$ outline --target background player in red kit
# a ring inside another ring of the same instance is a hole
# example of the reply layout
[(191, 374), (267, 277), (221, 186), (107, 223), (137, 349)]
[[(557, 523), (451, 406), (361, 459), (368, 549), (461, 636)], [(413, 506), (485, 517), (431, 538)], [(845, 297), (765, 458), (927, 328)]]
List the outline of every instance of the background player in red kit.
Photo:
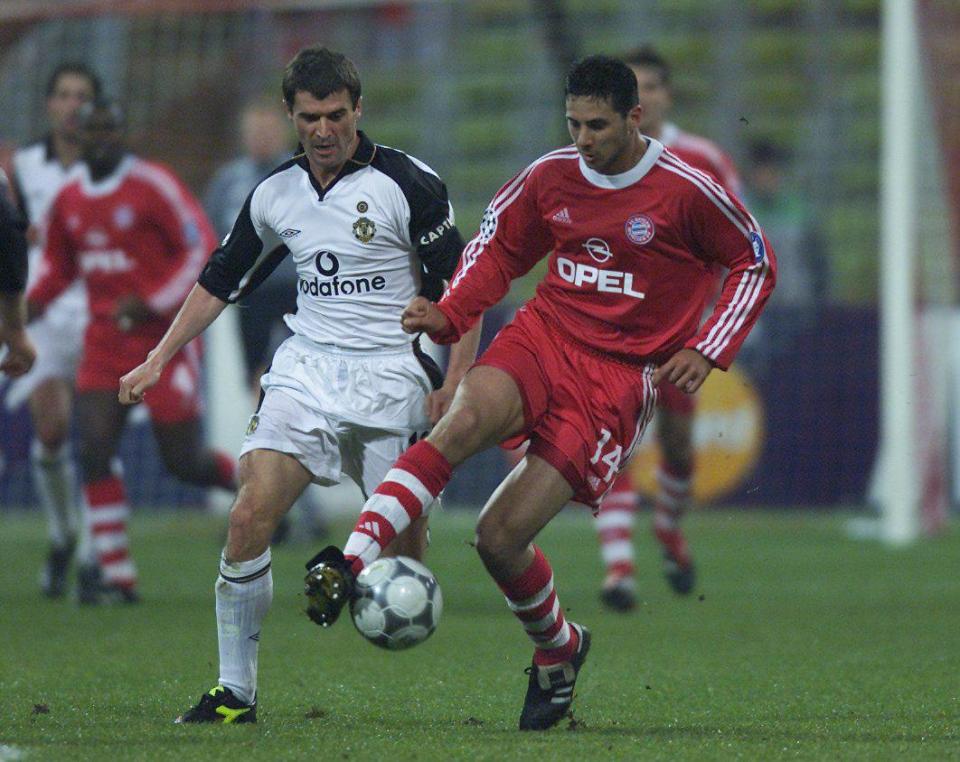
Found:
[[(490, 498), (478, 521), (475, 546), (536, 648), (519, 728), (547, 729), (568, 712), (576, 679), (590, 645), (590, 632), (566, 619), (555, 590), (551, 565), (532, 540), (571, 499), (596, 509), (652, 416), (658, 382), (670, 381), (692, 395), (715, 366), (727, 369), (773, 288), (775, 263), (756, 221), (718, 182), (672, 155), (659, 141), (641, 136), (636, 77), (623, 62), (598, 55), (576, 63), (566, 78), (566, 119), (574, 144), (541, 157), (502, 188), (485, 212), (478, 235), (467, 245), (446, 296), (436, 305), (415, 298), (401, 316), (407, 332), (427, 331), (439, 343), (454, 341), (506, 294), (511, 282), (549, 254), (547, 273), (537, 290), (462, 381), (449, 411), (426, 438), (407, 449), (365, 506), (342, 553), (331, 545), (307, 563), (308, 614), (320, 625), (331, 625), (348, 599), (355, 575), (428, 506), (450, 479), (452, 469), (474, 453), (498, 443), (531, 440), (524, 457)], [(707, 300), (715, 295), (716, 266), (728, 268), (721, 295), (710, 317), (699, 326)]]
[[(79, 177), (62, 188), (51, 208), (41, 275), (29, 294), (32, 313), (39, 312), (78, 278), (84, 278), (89, 296), (91, 315), (76, 380), (82, 478), (90, 530), (99, 566), (79, 573), (80, 602), (96, 603), (104, 593), (128, 602), (137, 600), (135, 567), (129, 554), (126, 524), (128, 509), (122, 479), (110, 469), (129, 409), (118, 402), (115, 391), (120, 376), (147, 353), (163, 335), (216, 242), (211, 227), (197, 201), (167, 168), (129, 154), (124, 144), (124, 117), (116, 103), (99, 99), (81, 109), (82, 168)], [(187, 346), (168, 367), (146, 400), (160, 452), (169, 471), (180, 479), (198, 485), (234, 488), (235, 465), (231, 457), (202, 448), (199, 420), (201, 409), (198, 345)]]
[[(672, 589), (680, 595), (688, 594), (695, 584), (695, 569), (680, 522), (690, 498), (694, 459), (692, 435), (696, 399), (669, 382), (658, 386), (659, 395), (655, 424), (662, 458), (656, 474), (657, 491), (654, 503), (653, 531), (663, 550), (664, 574)], [(667, 119), (672, 105), (670, 65), (653, 47), (643, 46), (622, 57), (637, 77), (639, 102), (643, 110), (640, 119), (640, 133), (658, 140), (673, 154), (688, 164), (713, 176), (727, 191), (740, 196), (741, 183), (732, 160), (711, 140), (683, 131)], [(625, 468), (606, 497), (596, 522), (606, 574), (601, 590), (601, 600), (614, 610), (629, 611), (636, 605), (633, 529), (638, 503), (629, 468)]]

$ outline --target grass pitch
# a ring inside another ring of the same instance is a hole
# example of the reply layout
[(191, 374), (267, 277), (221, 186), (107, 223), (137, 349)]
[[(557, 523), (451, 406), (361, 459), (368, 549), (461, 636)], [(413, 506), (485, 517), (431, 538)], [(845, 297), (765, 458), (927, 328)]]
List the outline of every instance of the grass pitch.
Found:
[(594, 631), (594, 646), (577, 688), (574, 719), (543, 735), (515, 731), (532, 649), (471, 548), (473, 514), (448, 511), (436, 517), (429, 564), (442, 583), (446, 611), (433, 639), (409, 652), (385, 653), (365, 643), (346, 620), (323, 632), (301, 614), (302, 563), (314, 549), (300, 545), (274, 549), (275, 598), (261, 640), (258, 724), (254, 726), (180, 727), (170, 721), (215, 683), (217, 655), (212, 593), (225, 520), (192, 514), (145, 515), (134, 520), (132, 539), (143, 582), (144, 603), (138, 607), (91, 609), (40, 599), (34, 579), (44, 551), (41, 520), (16, 514), (0, 517), (0, 759), (262, 760), (303, 759), (449, 760), (562, 759), (960, 759), (960, 711), (957, 646), (960, 629), (960, 534), (955, 532), (898, 552), (845, 539), (840, 519), (832, 516), (702, 512), (687, 524), (701, 574), (697, 591), (687, 600), (673, 597), (661, 578), (655, 548), (642, 515), (637, 547), (643, 604), (633, 615), (602, 611), (596, 595), (601, 573), (593, 531), (584, 515), (561, 516), (543, 535), (541, 544), (554, 565), (560, 598), (570, 617)]

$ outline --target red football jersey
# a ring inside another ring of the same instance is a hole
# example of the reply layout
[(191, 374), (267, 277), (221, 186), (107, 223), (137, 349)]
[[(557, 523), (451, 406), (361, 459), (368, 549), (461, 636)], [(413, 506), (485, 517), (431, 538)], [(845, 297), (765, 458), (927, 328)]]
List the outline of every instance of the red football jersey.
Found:
[(93, 183), (85, 165), (76, 180), (65, 185), (54, 201), (47, 219), (46, 245), (39, 278), (31, 290), (28, 299), (46, 305), (80, 276), (85, 280), (89, 297), (92, 323), (87, 335), (114, 331), (113, 314), (119, 298), (136, 294), (159, 316), (134, 329), (138, 337), (160, 337), (193, 286), (210, 252), (216, 245), (215, 234), (199, 203), (169, 168), (129, 155), (108, 178)]
[(670, 122), (664, 124), (660, 140), (668, 150), (693, 167), (710, 173), (729, 191), (738, 196), (742, 192), (741, 182), (732, 159), (718, 146), (707, 138), (683, 131)]
[[(652, 139), (637, 166), (620, 175), (603, 175), (585, 166), (573, 145), (544, 155), (512, 179), (496, 195), (483, 216), (479, 233), (465, 248), (460, 265), (439, 305), (452, 324), (438, 341), (452, 341), (471, 327), (482, 313), (506, 294), (511, 280), (527, 272), (550, 252), (548, 271), (526, 308), (537, 310), (552, 326), (586, 347), (628, 362), (663, 362), (682, 347), (695, 348), (723, 369), (728, 367), (771, 292), (775, 278), (775, 257), (759, 226), (741, 203), (710, 176), (682, 161)], [(715, 295), (715, 266), (728, 268), (720, 297), (705, 324), (699, 324), (708, 299)]]

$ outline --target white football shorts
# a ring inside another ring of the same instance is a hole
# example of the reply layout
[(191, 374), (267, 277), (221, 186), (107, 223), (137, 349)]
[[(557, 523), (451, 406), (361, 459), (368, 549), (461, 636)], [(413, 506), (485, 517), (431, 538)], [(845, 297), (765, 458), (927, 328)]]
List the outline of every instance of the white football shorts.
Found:
[(5, 403), (8, 410), (14, 410), (27, 401), (41, 383), (52, 378), (61, 378), (73, 384), (82, 351), (84, 334), (89, 318), (86, 294), (82, 283), (76, 283), (50, 305), (42, 316), (27, 326), (27, 332), (37, 351), (36, 362), (28, 373), (12, 381), (6, 390)]
[(430, 425), (426, 410), (426, 398), (434, 386), (412, 345), (390, 349), (354, 350), (318, 344), (297, 334), (287, 339), (276, 351), (269, 371), (260, 378), (264, 396), (256, 413), (251, 417), (240, 455), (255, 449), (271, 449), (292, 455), (314, 476), (313, 481), (325, 487), (340, 482), (342, 472), (353, 478), (367, 498), (382, 481), (389, 469), (406, 448), (429, 431)]

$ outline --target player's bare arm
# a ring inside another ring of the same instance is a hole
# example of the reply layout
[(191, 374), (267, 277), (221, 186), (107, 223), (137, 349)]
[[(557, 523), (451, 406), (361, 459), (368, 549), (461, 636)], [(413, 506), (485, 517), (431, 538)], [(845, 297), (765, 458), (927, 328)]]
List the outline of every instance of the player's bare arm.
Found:
[(448, 365), (443, 386), (438, 390), (427, 396), (427, 410), (432, 424), (436, 424), (449, 408), (459, 384), (476, 359), (482, 328), (482, 318), (455, 344), (451, 346)]
[(666, 380), (675, 385), (682, 391), (688, 394), (694, 394), (700, 388), (714, 366), (709, 359), (694, 349), (685, 348), (680, 350), (655, 370), (652, 381), (655, 386)]
[(0, 371), (11, 377), (23, 375), (32, 367), (36, 357), (36, 351), (24, 328), (25, 318), (25, 309), (23, 295), (0, 293), (0, 348), (6, 348), (6, 354), (0, 364)]
[(131, 405), (141, 401), (146, 390), (157, 383), (166, 365), (174, 355), (188, 343), (202, 333), (219, 315), (228, 304), (214, 296), (201, 286), (195, 285), (164, 336), (153, 350), (149, 353), (145, 362), (120, 378), (119, 401), (123, 404)]

